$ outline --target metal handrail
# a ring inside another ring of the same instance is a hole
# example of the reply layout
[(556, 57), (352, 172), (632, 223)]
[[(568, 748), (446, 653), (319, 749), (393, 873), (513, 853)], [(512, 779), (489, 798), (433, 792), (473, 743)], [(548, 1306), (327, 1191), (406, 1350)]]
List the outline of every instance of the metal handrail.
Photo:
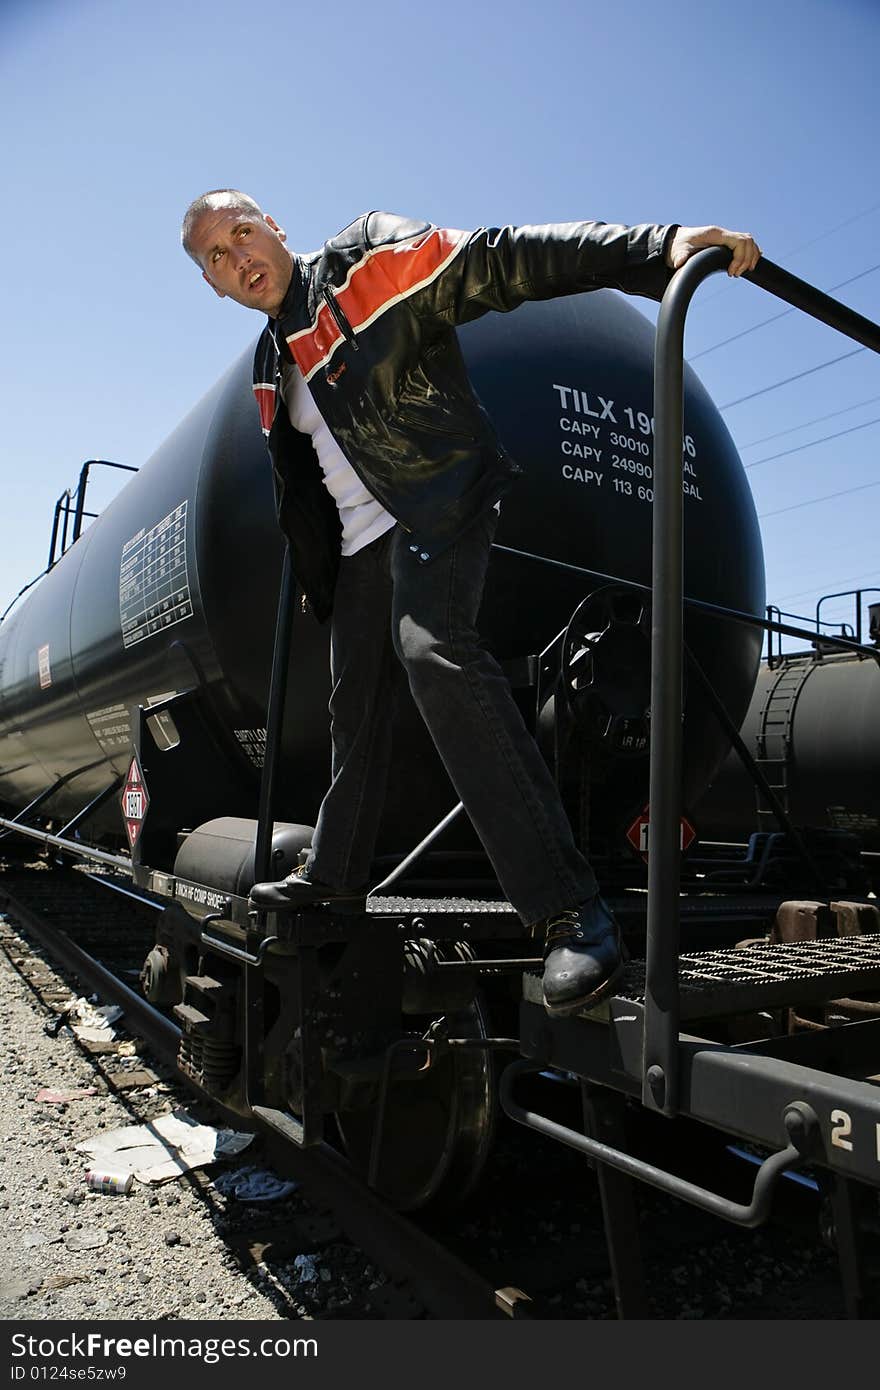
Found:
[(503, 1111), (513, 1120), (569, 1147), (591, 1159), (731, 1223), (747, 1228), (753, 1228), (764, 1223), (769, 1215), (776, 1183), (782, 1174), (803, 1160), (794, 1141), (762, 1160), (757, 1172), (750, 1201), (745, 1205), (689, 1181), (530, 1109), (521, 1106), (513, 1100), (513, 1084), (522, 1076), (539, 1074), (544, 1064), (523, 1059), (510, 1064), (502, 1074), (499, 1090)]
[(856, 641), (861, 642), (862, 638), (862, 594), (880, 593), (880, 588), (870, 587), (866, 589), (860, 588), (855, 590), (843, 591), (822, 596), (818, 601), (816, 607), (816, 625), (818, 630), (820, 623), (820, 613), (823, 604), (837, 597), (854, 597), (856, 618), (855, 635)]
[[(66, 538), (67, 527), (72, 498), (70, 489), (66, 489), (56, 501), (54, 510), (49, 552), (46, 572), (52, 569), (56, 561), (56, 554), (60, 519), (63, 509), (64, 515), (64, 537)], [(62, 555), (66, 545), (62, 539)]]
[(139, 467), (101, 459), (93, 459), (85, 461), (81, 468), (75, 495), (76, 499), (72, 539), (71, 544), (75, 544), (82, 532), (82, 523), (85, 516), (95, 517), (94, 513), (85, 513), (84, 509), (86, 492), (90, 470), (95, 467), (105, 467), (124, 471), (139, 472)]
[(47, 848), (54, 847), (85, 859), (119, 868), (129, 873), (132, 869), (131, 859), (106, 852), (95, 847), (52, 834), (38, 828), (23, 825), (14, 820), (0, 817), (0, 830), (7, 831), (33, 839)]
[[(684, 325), (690, 301), (702, 281), (730, 265), (731, 252), (719, 247), (698, 252), (673, 276), (664, 295), (656, 328), (654, 376), (655, 444), (652, 580), (651, 723), (649, 802), (651, 809), (651, 850), (648, 867), (646, 979), (642, 1101), (645, 1106), (673, 1116), (677, 1108), (679, 1028), (680, 1015), (678, 974), (682, 719), (683, 597), (683, 510), (682, 465), (684, 385)], [(879, 353), (880, 327), (764, 258), (744, 278)]]
[[(85, 500), (90, 470), (95, 467), (105, 467), (123, 471), (138, 472), (138, 467), (101, 459), (89, 459), (82, 465), (75, 490), (66, 489), (57, 500), (55, 506), (47, 567), (45, 572), (49, 572), (68, 549), (68, 530), (72, 512), (73, 516), (71, 546), (78, 540), (82, 532), (82, 525), (85, 518), (95, 518), (98, 514), (85, 511)], [(62, 527), (60, 552), (57, 556), (59, 523)]]
[[(90, 469), (97, 466), (113, 468), (125, 471), (138, 472), (138, 467), (103, 460), (88, 460), (81, 468), (77, 487), (73, 493), (69, 489), (65, 489), (55, 503), (47, 563), (45, 569), (21, 589), (0, 616), (1, 624), (22, 595), (53, 569), (69, 548), (67, 540), (71, 511), (74, 515), (71, 545), (75, 543), (82, 531), (82, 523), (85, 518), (95, 519), (98, 514), (84, 511), (87, 482)], [(62, 528), (60, 553), (56, 554), (58, 550), (59, 530), (60, 524)]]
[[(757, 628), (770, 633), (804, 639), (811, 644), (819, 636), (824, 643), (857, 655), (877, 656), (876, 648), (851, 639), (818, 633), (815, 629), (802, 627), (775, 621), (771, 618), (686, 596), (683, 601), (686, 608), (719, 619)], [(653, 587), (622, 576), (613, 575), (550, 557), (493, 542), (492, 548), (494, 552), (532, 561), (586, 577), (602, 584), (610, 583), (650, 595)], [(768, 605), (767, 611), (782, 613), (775, 605)]]

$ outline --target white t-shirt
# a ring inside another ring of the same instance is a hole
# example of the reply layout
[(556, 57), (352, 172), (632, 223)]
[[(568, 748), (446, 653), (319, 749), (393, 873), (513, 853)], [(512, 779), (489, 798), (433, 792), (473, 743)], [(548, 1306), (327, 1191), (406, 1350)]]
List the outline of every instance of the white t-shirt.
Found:
[(392, 528), (396, 521), (366, 488), (342, 452), (319, 410), (297, 365), (283, 363), (282, 393), (292, 426), (297, 430), (310, 436), (324, 476), (322, 480), (337, 504), (342, 525), (341, 554), (350, 557)]

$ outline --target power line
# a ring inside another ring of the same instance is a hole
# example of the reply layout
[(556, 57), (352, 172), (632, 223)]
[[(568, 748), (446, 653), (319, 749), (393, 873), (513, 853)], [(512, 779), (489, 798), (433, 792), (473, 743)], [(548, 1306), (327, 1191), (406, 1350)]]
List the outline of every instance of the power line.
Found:
[[(778, 253), (780, 257), (780, 262), (790, 259), (829, 236), (858, 220), (880, 209), (880, 203), (876, 203), (868, 208), (850, 217), (794, 248)], [(701, 297), (694, 309), (701, 308), (729, 288), (729, 284), (725, 281), (713, 292)]]
[(799, 246), (785, 253), (788, 258), (799, 254), (813, 245), (865, 216), (880, 209), (880, 201), (866, 209), (844, 220), (827, 231), (817, 235)]
[(875, 402), (880, 399), (880, 395), (875, 395), (842, 409), (830, 412), (793, 427), (789, 427), (745, 444), (736, 444), (740, 452), (747, 449), (783, 436), (787, 434), (810, 426), (859, 408), (866, 404)]
[[(839, 543), (833, 546), (826, 543), (824, 535), (821, 551), (821, 563), (835, 566), (837, 570), (851, 564), (855, 557), (852, 536), (847, 534), (843, 540), (839, 534), (835, 537)], [(773, 568), (775, 586), (777, 590), (796, 579), (801, 582), (805, 578), (803, 556), (798, 556), (792, 567), (791, 563), (781, 570), (775, 561), (779, 558), (775, 556)], [(794, 558), (792, 554), (785, 556), (787, 561)]]
[(778, 453), (744, 465), (746, 470), (752, 469), (764, 463), (805, 451), (806, 449), (880, 423), (880, 416), (872, 420), (834, 433)]
[(865, 351), (865, 347), (859, 347), (837, 357), (828, 360), (785, 379), (718, 407), (722, 411), (769, 392), (821, 370), (829, 366)]
[(759, 514), (758, 520), (765, 519), (822, 502), (833, 500), (842, 496), (880, 486), (880, 480), (871, 483), (840, 491), (779, 509), (769, 513)]
[[(688, 356), (688, 360), (691, 364), (698, 359), (751, 333), (790, 314), (795, 312), (795, 307), (790, 307), (775, 314), (710, 346), (694, 354)], [(825, 293), (830, 293), (847, 285), (879, 269), (880, 263), (873, 266), (830, 287)]]
[[(869, 573), (836, 581), (830, 581), (837, 585), (855, 584), (861, 587), (867, 579), (880, 578), (880, 571), (874, 571)], [(826, 586), (820, 585), (815, 585), (810, 588), (781, 596), (777, 602), (781, 603), (816, 593)]]
[(753, 332), (794, 312), (794, 307), (781, 311), (750, 327), (728, 337), (694, 354), (688, 354), (687, 361), (692, 363), (700, 358)]

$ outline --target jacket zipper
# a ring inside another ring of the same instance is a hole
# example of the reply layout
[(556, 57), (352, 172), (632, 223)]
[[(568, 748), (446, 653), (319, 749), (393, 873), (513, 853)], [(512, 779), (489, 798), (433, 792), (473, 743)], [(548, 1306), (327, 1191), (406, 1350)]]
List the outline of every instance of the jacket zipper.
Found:
[[(351, 324), (337, 300), (334, 292), (330, 286), (324, 286), (321, 292), (323, 298), (345, 340), (349, 343), (354, 351), (359, 351), (360, 347)], [(406, 525), (383, 501), (379, 503), (390, 513), (406, 533), (412, 535), (412, 528)], [(369, 486), (353, 463), (348, 460), (353, 469), (364, 485)]]
[[(353, 328), (336, 300), (331, 287), (324, 287), (321, 293), (339, 329), (355, 351), (359, 351), (359, 345), (355, 337)], [(383, 501), (379, 502), (408, 535), (413, 535), (412, 528), (400, 519)], [(280, 352), (275, 333), (269, 328), (276, 352), (276, 363), (275, 372), (276, 378), (280, 378)], [(350, 464), (364, 486), (370, 487), (354, 464)], [(278, 397), (281, 393), (279, 388), (276, 397), (276, 410)], [(412, 551), (418, 548), (411, 546)]]
[(331, 288), (325, 286), (322, 290), (322, 296), (344, 338), (355, 352), (360, 349), (352, 327), (336, 298)]

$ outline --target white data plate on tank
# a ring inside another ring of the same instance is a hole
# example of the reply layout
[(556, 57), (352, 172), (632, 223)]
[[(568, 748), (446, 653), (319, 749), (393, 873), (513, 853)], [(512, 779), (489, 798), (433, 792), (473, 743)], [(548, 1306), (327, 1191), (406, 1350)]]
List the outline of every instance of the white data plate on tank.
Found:
[(119, 594), (120, 619), (124, 646), (128, 648), (154, 634), (191, 616), (193, 612), (186, 554), (187, 500), (183, 502), (151, 529), (140, 531), (123, 545), (120, 567)]

